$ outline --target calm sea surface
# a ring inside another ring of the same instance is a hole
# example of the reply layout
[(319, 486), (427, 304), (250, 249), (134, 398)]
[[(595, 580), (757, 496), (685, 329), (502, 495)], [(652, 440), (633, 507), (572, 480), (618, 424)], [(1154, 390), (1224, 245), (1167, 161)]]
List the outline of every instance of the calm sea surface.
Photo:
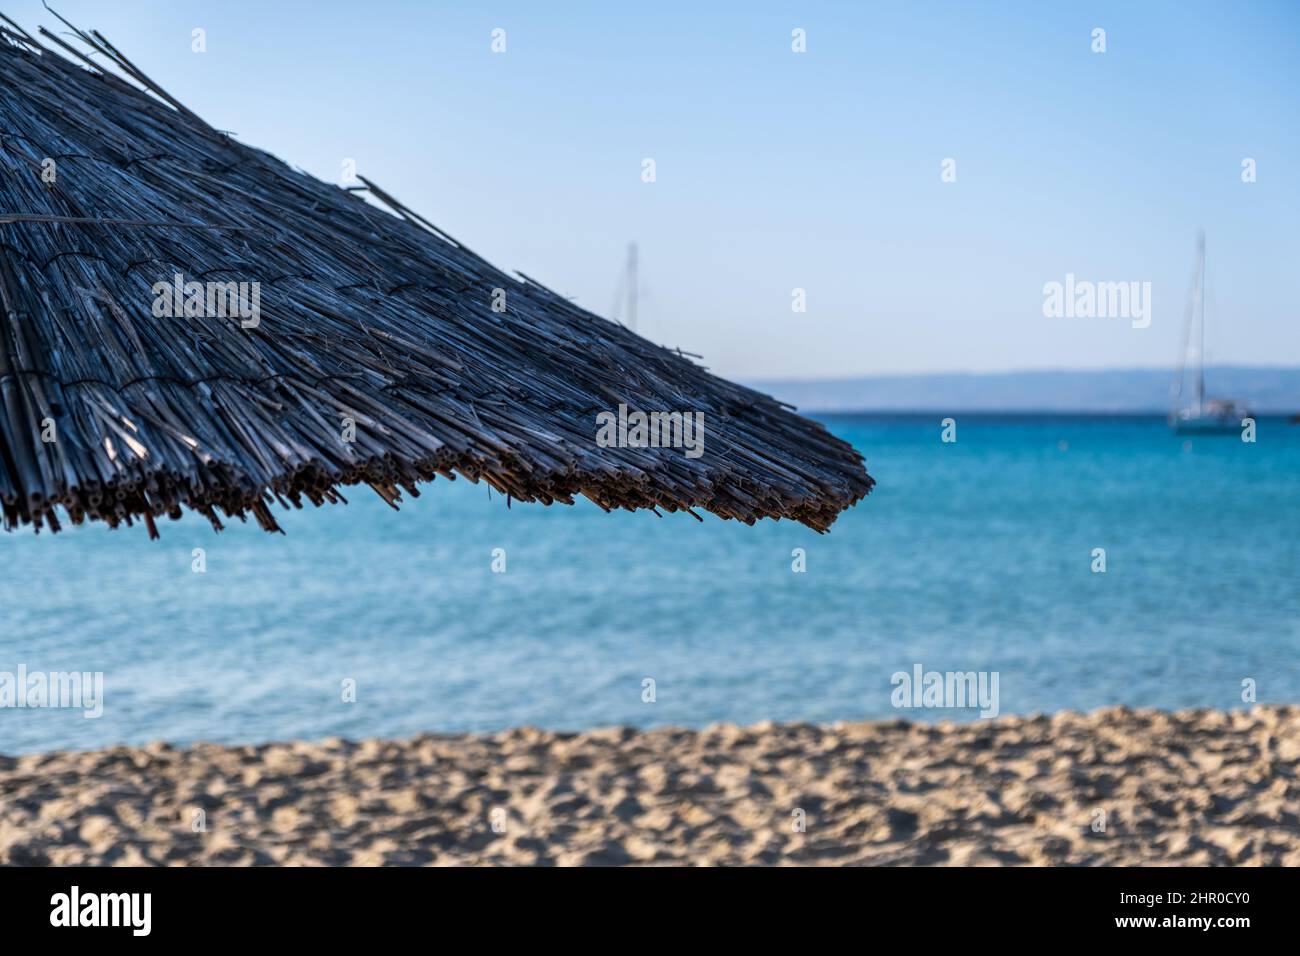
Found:
[[(824, 536), (785, 521), (750, 527), (705, 516), (604, 513), (596, 508), (513, 504), (466, 481), (437, 481), (395, 514), (366, 488), (349, 490), (350, 505), (286, 514), (283, 537), (238, 524), (217, 535), (199, 518), (164, 524), (158, 543), (140, 529), (79, 528), (55, 536), (18, 533), (0, 536), (0, 671), (103, 671), (104, 716), (88, 720), (77, 710), (0, 709), (0, 753), (196, 738), (229, 742), (496, 729), (527, 723), (568, 730), (615, 723), (701, 725), (714, 721), (973, 718), (969, 710), (895, 710), (890, 675), (912, 669), (997, 671), (1002, 714), (1106, 705), (1241, 707), (1242, 680), (1254, 679), (1260, 702), (1300, 701), (1300, 427), (1264, 418), (1255, 445), (1231, 437), (1182, 440), (1155, 418), (959, 417), (956, 444), (941, 443), (938, 416), (831, 417), (828, 427), (863, 450), (879, 485)], [(191, 571), (193, 548), (206, 551), (206, 574)], [(806, 552), (806, 573), (792, 573), (793, 549)], [(495, 548), (505, 549), (506, 573), (490, 569)], [(1092, 573), (1095, 548), (1106, 551), (1106, 573)], [(356, 702), (340, 700), (347, 679), (356, 680)], [(643, 701), (644, 680), (654, 680), (654, 702)]]

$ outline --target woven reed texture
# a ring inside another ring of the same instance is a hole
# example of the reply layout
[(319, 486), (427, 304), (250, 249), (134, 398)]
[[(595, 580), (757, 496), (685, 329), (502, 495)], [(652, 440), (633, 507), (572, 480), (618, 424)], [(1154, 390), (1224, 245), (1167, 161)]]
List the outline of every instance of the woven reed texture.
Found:
[[(220, 529), (223, 518), (253, 516), (266, 530), (278, 530), (272, 507), (341, 501), (340, 487), (366, 483), (392, 505), (438, 475), (482, 480), (515, 500), (570, 503), (581, 494), (606, 509), (705, 510), (749, 523), (763, 517), (788, 517), (821, 531), (874, 485), (856, 449), (769, 397), (712, 375), (686, 358), (574, 305), (526, 276), (508, 276), (366, 180), (365, 190), (392, 213), (350, 190), (317, 180), (212, 128), (169, 96), (95, 30), (68, 41), (42, 28), (40, 41), (6, 20), (0, 34), (0, 499), (6, 529), (99, 520), (113, 526), (143, 521), (155, 536), (157, 518), (196, 509)], [(703, 412), (704, 454), (689, 458), (680, 448), (599, 446), (596, 416), (621, 405), (644, 412)], [(178, 276), (201, 283), (258, 282), (261, 320), (252, 328), (237, 315), (155, 315), (156, 285)]]

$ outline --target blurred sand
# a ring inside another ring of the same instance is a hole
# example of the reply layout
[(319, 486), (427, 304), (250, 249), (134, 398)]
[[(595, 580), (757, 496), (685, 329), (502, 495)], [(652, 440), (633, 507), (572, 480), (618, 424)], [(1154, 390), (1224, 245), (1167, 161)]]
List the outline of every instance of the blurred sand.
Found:
[[(607, 729), (574, 735), (525, 728), (487, 736), (421, 736), (410, 740), (271, 744), (257, 747), (153, 746), (0, 758), (0, 862), (14, 864), (749, 864), (1300, 864), (1300, 707), (1257, 707), (1247, 712), (1110, 710), (957, 725), (872, 724), (717, 726), (700, 731)], [(190, 828), (198, 809), (207, 815), (204, 833)], [(1104, 832), (1094, 830), (1099, 810), (1106, 813)], [(806, 832), (794, 831), (801, 809)]]

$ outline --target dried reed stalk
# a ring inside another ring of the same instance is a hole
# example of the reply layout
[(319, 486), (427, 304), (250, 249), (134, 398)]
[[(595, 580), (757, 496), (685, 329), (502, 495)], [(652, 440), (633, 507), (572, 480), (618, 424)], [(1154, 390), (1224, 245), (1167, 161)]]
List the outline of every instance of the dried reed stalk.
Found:
[[(6, 529), (99, 520), (115, 526), (141, 519), (156, 536), (156, 518), (194, 509), (221, 528), (221, 517), (254, 517), (266, 530), (279, 530), (269, 506), (340, 501), (339, 486), (365, 483), (391, 504), (436, 476), (464, 475), (520, 500), (571, 503), (579, 493), (606, 508), (704, 509), (749, 523), (761, 517), (788, 517), (822, 531), (874, 485), (855, 449), (766, 396), (715, 377), (686, 359), (574, 305), (534, 281), (502, 273), (371, 183), (365, 187), (396, 216), (217, 132), (165, 93), (98, 33), (73, 30), (98, 61), (44, 29), (41, 36), (81, 64), (74, 63), (8, 22), (0, 35), (0, 502)], [(705, 454), (693, 459), (672, 448), (598, 447), (595, 416), (620, 404), (642, 411), (702, 411), (706, 420)], [(178, 274), (198, 282), (260, 282), (262, 317), (254, 329), (229, 316), (157, 317), (152, 286)], [(505, 290), (506, 311), (492, 311), (493, 290)], [(355, 425), (355, 442), (344, 441), (344, 419)], [(55, 181), (42, 177), (52, 159)]]

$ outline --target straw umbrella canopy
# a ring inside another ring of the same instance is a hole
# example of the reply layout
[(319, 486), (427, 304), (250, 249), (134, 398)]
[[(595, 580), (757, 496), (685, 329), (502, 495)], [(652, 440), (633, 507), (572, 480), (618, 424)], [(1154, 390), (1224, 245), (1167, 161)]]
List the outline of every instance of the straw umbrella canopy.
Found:
[[(822, 532), (874, 484), (855, 449), (766, 395), (715, 377), (686, 358), (582, 309), (528, 277), (506, 275), (367, 180), (356, 190), (326, 184), (211, 127), (166, 93), (95, 30), (67, 41), (42, 28), (39, 40), (5, 18), (0, 33), (0, 499), (6, 529), (100, 520), (113, 527), (142, 520), (156, 536), (156, 519), (193, 509), (221, 528), (223, 517), (254, 517), (265, 530), (278, 530), (273, 508), (342, 501), (341, 486), (367, 484), (392, 505), (438, 475), (482, 480), (511, 498), (550, 504), (583, 495), (606, 509), (702, 510), (750, 523), (761, 517), (792, 518)], [(651, 418), (650, 434), (637, 430), (638, 413)], [(698, 449), (686, 447), (694, 423)]]

